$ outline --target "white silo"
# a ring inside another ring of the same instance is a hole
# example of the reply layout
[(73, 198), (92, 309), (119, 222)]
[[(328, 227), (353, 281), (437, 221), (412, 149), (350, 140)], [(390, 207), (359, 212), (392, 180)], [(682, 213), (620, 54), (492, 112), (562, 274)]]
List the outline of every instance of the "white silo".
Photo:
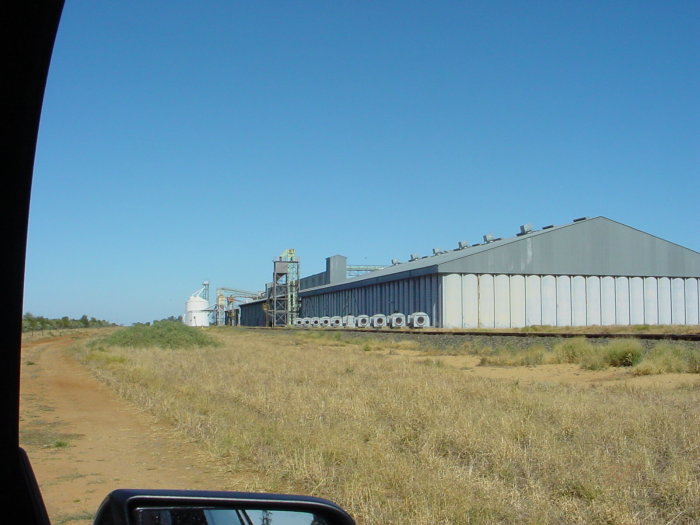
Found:
[(208, 284), (205, 280), (204, 287), (194, 292), (186, 302), (186, 308), (185, 315), (183, 319), (183, 323), (189, 326), (200, 327), (209, 326), (209, 306), (207, 297), (208, 295)]

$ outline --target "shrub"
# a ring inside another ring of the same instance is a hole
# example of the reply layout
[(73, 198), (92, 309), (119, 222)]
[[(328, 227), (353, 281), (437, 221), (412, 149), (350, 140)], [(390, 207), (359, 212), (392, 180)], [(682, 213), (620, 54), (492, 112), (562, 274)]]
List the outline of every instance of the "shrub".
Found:
[(578, 338), (567, 339), (555, 345), (554, 350), (557, 361), (561, 363), (581, 363), (583, 357), (589, 355), (592, 350), (591, 345), (584, 337), (576, 337)]
[(639, 341), (630, 339), (616, 340), (604, 345), (594, 345), (588, 344), (587, 350), (580, 355), (580, 363), (582, 368), (590, 370), (597, 370), (604, 369), (610, 366), (619, 367), (630, 367), (635, 365), (641, 360), (643, 353), (643, 347)]
[(591, 349), (591, 351), (581, 357), (580, 364), (581, 368), (589, 370), (601, 370), (609, 367), (610, 365), (603, 348)]
[(638, 375), (648, 375), (666, 373), (700, 373), (700, 351), (677, 344), (663, 342), (656, 345), (633, 369), (633, 374)]
[(631, 339), (623, 339), (610, 342), (606, 348), (606, 357), (610, 366), (623, 367), (628, 367), (636, 365), (641, 360), (643, 353), (643, 347), (639, 341)]
[(179, 322), (167, 321), (158, 321), (151, 325), (139, 324), (116, 331), (108, 336), (94, 341), (93, 345), (121, 346), (134, 348), (141, 347), (158, 347), (171, 349), (180, 348), (189, 348), (207, 346), (217, 346), (219, 343), (209, 335), (196, 328), (187, 326)]
[(573, 338), (561, 342), (555, 345), (553, 361), (563, 363), (579, 363), (583, 369), (600, 370), (610, 366), (621, 367), (631, 367), (640, 362), (644, 353), (643, 346), (639, 341), (632, 339), (615, 340), (606, 344), (593, 344), (583, 338)]

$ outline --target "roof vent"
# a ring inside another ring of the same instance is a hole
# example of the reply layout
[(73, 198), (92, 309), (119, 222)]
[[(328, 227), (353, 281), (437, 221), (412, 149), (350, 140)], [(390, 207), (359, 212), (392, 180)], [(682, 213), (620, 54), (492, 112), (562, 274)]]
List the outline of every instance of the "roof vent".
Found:
[(468, 242), (464, 241), (459, 241), (458, 244), (458, 249), (464, 249), (469, 247), (470, 246)]
[(489, 243), (494, 241), (494, 238), (493, 234), (486, 234), (482, 236), (485, 243)]
[(391, 259), (391, 263), (392, 265), (396, 265), (401, 264), (401, 263), (402, 262), (397, 259)]
[(548, 225), (541, 228), (544, 230), (550, 229), (554, 227), (554, 225)]
[(419, 259), (421, 258), (420, 255), (416, 254), (411, 254), (410, 257), (410, 261), (414, 261)]
[(532, 232), (533, 228), (532, 224), (524, 224), (520, 226), (520, 231), (519, 236), (525, 235), (531, 232)]
[(575, 222), (580, 222), (585, 220), (589, 218), (587, 217), (582, 217), (574, 219), (573, 220), (572, 222), (577, 223)]
[(433, 251), (433, 255), (439, 255), (445, 253), (446, 253), (446, 251), (438, 248), (433, 248), (432, 253)]

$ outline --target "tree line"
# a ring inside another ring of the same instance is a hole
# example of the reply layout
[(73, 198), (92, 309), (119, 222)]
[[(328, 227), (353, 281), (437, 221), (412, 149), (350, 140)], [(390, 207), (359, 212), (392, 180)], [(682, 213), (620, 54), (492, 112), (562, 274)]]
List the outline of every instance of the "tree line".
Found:
[(59, 318), (51, 319), (41, 316), (36, 316), (28, 312), (23, 315), (22, 322), (22, 328), (23, 332), (62, 329), (85, 328), (116, 326), (116, 324), (103, 320), (99, 320), (94, 317), (90, 317), (84, 315), (78, 319), (74, 319), (67, 316)]

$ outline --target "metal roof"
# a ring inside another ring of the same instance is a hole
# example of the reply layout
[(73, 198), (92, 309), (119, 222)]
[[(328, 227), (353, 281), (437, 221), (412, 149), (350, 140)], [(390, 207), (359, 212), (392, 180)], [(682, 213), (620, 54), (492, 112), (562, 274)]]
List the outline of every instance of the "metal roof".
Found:
[(301, 295), (352, 288), (435, 273), (483, 273), (537, 275), (583, 275), (700, 277), (700, 253), (654, 236), (602, 216), (593, 218), (578, 220), (572, 223), (529, 232), (514, 237), (454, 250), (408, 262), (398, 264), (338, 283), (302, 290)]

